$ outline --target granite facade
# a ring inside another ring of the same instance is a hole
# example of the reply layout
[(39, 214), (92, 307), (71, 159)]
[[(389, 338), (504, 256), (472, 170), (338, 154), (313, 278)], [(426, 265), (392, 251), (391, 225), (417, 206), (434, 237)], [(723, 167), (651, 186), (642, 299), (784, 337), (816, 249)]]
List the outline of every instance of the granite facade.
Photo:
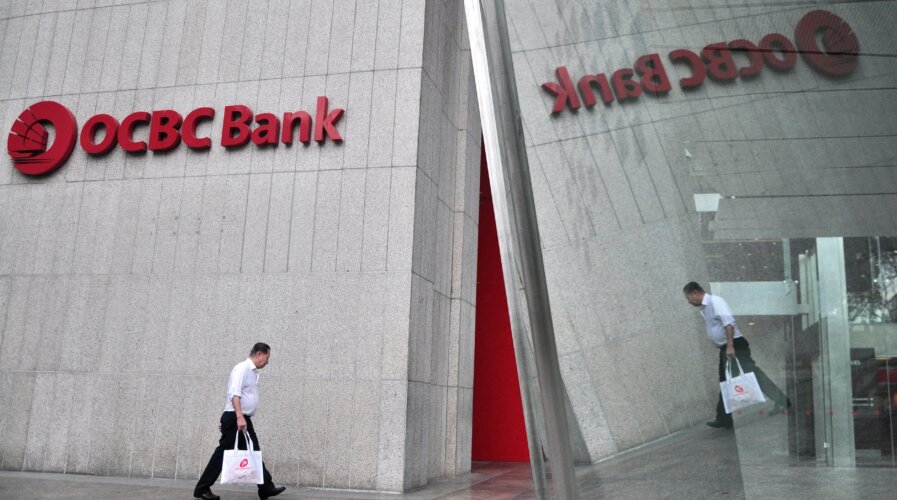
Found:
[[(0, 162), (0, 390), (7, 400), (0, 412), (0, 468), (15, 470), (190, 479), (198, 477), (217, 441), (216, 423), (224, 402), (226, 375), (257, 340), (272, 344), (272, 363), (261, 373), (262, 401), (256, 420), (266, 460), (278, 484), (398, 491), (469, 470), (480, 131), (460, 2), (411, 0), (28, 1), (0, 1), (0, 123), (10, 124), (30, 103), (55, 100), (70, 108), (80, 123), (100, 112), (120, 118), (136, 110), (173, 109), (183, 114), (205, 105), (220, 111), (214, 124), (199, 127), (214, 140), (212, 149), (198, 152), (181, 146), (169, 152), (130, 155), (117, 148), (104, 157), (91, 157), (78, 148), (62, 169), (43, 178), (25, 178), (4, 154)], [(337, 126), (345, 142), (226, 150), (219, 146), (222, 106), (241, 103), (258, 112), (314, 111), (317, 96), (347, 111)]]

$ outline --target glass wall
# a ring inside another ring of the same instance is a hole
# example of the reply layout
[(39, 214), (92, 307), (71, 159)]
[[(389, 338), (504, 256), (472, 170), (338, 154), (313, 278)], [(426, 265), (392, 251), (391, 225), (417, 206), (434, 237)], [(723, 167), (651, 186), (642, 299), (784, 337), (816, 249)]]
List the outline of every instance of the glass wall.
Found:
[[(830, 2), (645, 0), (625, 1), (508, 0), (504, 2), (512, 83), (518, 97), (513, 114), (519, 118), (536, 212), (559, 364), (567, 399), (572, 443), (580, 469), (580, 493), (610, 496), (644, 485), (626, 470), (657, 473), (681, 493), (698, 484), (706, 491), (754, 497), (813, 494), (832, 498), (880, 495), (895, 491), (897, 392), (897, 73), (895, 68), (897, 11), (893, 2)], [(750, 349), (754, 374), (766, 373), (767, 401), (733, 413), (733, 429), (705, 427), (715, 419), (719, 390), (720, 347), (708, 341), (701, 309), (684, 301), (682, 286), (693, 280), (727, 302)], [(706, 477), (709, 467), (729, 469), (728, 490)]]

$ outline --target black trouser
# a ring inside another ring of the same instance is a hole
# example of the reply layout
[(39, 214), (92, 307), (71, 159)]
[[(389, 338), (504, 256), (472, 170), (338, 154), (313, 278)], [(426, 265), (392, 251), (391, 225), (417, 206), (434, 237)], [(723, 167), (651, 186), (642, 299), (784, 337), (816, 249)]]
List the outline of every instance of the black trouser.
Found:
[[(734, 338), (734, 343), (735, 355), (745, 372), (753, 372), (757, 380), (764, 395), (777, 403), (783, 403), (787, 400), (786, 396), (775, 384), (756, 364), (752, 358), (748, 341), (744, 337)], [(716, 418), (718, 422), (732, 424), (732, 416), (725, 413), (725, 407), (720, 393), (716, 410)], [(724, 345), (719, 348), (719, 378), (720, 382), (725, 381), (727, 356), (726, 355), (726, 346)], [(738, 370), (737, 365), (733, 363), (733, 376), (737, 375)]]
[[(224, 451), (234, 449), (235, 441), (237, 434), (237, 421), (235, 412), (225, 411), (220, 418), (221, 428), (221, 436), (218, 447), (214, 451), (194, 490), (194, 495), (198, 496), (209, 489), (214, 484), (221, 472), (223, 460)], [(247, 431), (253, 442), (254, 450), (262, 450), (255, 432), (251, 417), (244, 415), (247, 425)], [(264, 484), (258, 486), (259, 491), (275, 488), (272, 478), (263, 461), (263, 472)], [(247, 450), (245, 439), (240, 439), (239, 449)]]

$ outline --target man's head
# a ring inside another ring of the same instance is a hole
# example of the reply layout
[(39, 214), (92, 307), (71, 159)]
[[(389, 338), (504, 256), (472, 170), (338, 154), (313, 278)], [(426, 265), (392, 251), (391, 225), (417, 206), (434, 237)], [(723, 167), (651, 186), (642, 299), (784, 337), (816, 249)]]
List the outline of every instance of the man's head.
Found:
[(705, 293), (705, 292), (701, 285), (696, 282), (690, 282), (683, 287), (683, 292), (688, 302), (695, 307), (701, 307)]
[(252, 348), (249, 357), (258, 369), (264, 368), (268, 364), (270, 356), (270, 347), (267, 343), (258, 342)]

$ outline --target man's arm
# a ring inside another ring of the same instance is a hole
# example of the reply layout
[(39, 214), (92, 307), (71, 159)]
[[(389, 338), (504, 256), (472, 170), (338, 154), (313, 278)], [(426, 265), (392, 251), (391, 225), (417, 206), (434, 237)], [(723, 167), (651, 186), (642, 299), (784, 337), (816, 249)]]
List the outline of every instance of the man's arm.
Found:
[(237, 425), (238, 431), (242, 432), (247, 429), (247, 424), (241, 408), (241, 400), (240, 396), (232, 396), (232, 404), (234, 408), (237, 419)]
[(734, 326), (730, 324), (725, 326), (725, 329), (727, 341), (726, 353), (727, 357), (731, 358), (735, 358), (734, 341)]

